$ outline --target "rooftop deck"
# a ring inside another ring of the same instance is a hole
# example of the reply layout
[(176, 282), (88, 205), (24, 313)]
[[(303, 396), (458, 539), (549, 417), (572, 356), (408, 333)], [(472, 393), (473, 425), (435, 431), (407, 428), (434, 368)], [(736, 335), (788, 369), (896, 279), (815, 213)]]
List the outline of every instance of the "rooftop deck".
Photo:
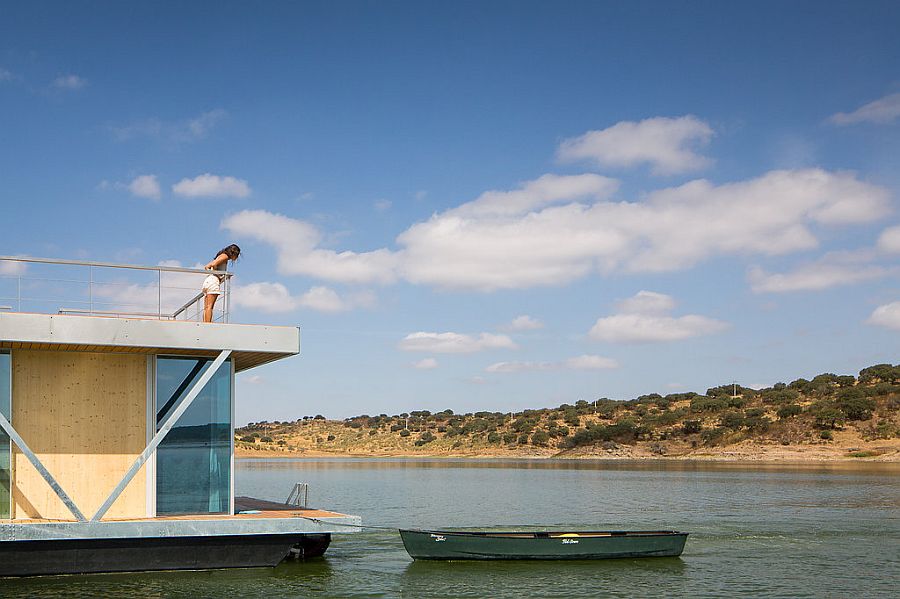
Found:
[(199, 291), (210, 271), (172, 266), (141, 266), (107, 263), (0, 256), (0, 349), (44, 349), (70, 351), (184, 355), (215, 357), (222, 350), (231, 349), (236, 372), (299, 353), (300, 336), (298, 327), (230, 324), (230, 273), (218, 272), (225, 280), (211, 323), (201, 322), (203, 295)]

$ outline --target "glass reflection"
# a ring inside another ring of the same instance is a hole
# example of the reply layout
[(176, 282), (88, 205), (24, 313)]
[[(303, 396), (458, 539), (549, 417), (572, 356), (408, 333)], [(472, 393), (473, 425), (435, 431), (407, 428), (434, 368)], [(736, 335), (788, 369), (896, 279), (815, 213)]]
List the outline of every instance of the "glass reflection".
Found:
[[(231, 373), (230, 362), (226, 362), (210, 380), (188, 409), (175, 424), (157, 450), (157, 515), (181, 514), (230, 513), (231, 439)], [(158, 431), (183, 400), (194, 384), (212, 364), (212, 358), (159, 357), (157, 361), (156, 403)]]

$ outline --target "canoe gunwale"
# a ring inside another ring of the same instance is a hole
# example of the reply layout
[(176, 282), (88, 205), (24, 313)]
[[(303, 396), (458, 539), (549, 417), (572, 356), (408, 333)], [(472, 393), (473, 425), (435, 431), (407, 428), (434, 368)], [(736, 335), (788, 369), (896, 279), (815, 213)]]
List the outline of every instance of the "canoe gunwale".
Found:
[(670, 536), (687, 535), (691, 533), (676, 531), (573, 531), (569, 530), (557, 531), (452, 531), (425, 529), (398, 529), (400, 533), (452, 535), (453, 536), (465, 536), (481, 538), (513, 538), (526, 539), (559, 538), (565, 535), (576, 535), (582, 538), (620, 537), (661, 536)]

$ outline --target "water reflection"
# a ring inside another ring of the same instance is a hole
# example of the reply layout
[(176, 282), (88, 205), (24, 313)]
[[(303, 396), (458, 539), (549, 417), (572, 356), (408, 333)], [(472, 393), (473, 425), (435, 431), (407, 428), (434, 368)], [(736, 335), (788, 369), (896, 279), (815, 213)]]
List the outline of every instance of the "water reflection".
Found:
[(668, 460), (664, 459), (644, 460), (567, 459), (547, 458), (534, 459), (522, 458), (340, 458), (323, 457), (319, 458), (238, 458), (235, 463), (247, 469), (294, 470), (299, 467), (316, 470), (348, 469), (352, 470), (437, 468), (470, 469), (490, 468), (499, 469), (572, 470), (722, 472), (773, 472), (848, 473), (864, 475), (900, 474), (900, 463), (876, 462), (761, 462), (757, 463), (691, 460)]

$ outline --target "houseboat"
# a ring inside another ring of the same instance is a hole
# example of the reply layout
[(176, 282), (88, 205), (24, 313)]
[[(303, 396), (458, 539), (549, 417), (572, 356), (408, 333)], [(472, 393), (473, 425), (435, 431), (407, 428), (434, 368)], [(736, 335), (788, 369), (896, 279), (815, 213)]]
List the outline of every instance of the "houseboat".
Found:
[[(334, 533), (356, 532), (362, 520), (356, 516), (307, 507), (303, 501), (276, 501), (234, 496), (234, 434), (235, 374), (300, 353), (300, 332), (298, 327), (236, 324), (229, 321), (229, 273), (219, 273), (226, 281), (213, 323), (200, 322), (203, 297), (198, 291), (208, 271), (168, 266), (144, 266), (0, 256), (0, 576), (273, 566), (292, 554), (321, 555)], [(286, 497), (292, 489), (272, 490), (273, 497)]]

